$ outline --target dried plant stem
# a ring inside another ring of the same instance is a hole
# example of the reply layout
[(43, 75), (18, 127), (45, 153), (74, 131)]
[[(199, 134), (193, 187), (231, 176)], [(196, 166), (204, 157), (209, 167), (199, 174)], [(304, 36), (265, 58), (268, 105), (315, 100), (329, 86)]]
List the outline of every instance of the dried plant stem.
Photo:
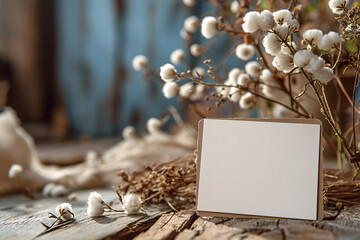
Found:
[(255, 43), (255, 46), (259, 55), (261, 58), (266, 68), (270, 70), (272, 69), (269, 64), (268, 64), (262, 51), (258, 42), (256, 45)]

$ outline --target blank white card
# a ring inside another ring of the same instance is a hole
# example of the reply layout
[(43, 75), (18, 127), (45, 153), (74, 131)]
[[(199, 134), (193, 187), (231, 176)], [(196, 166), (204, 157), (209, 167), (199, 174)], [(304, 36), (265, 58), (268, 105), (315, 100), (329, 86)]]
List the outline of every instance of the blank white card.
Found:
[(196, 208), (199, 215), (206, 216), (249, 216), (317, 220), (322, 218), (322, 195), (321, 166), (321, 122), (313, 119), (307, 120), (261, 120), (203, 119), (199, 124), (197, 175), (197, 199)]

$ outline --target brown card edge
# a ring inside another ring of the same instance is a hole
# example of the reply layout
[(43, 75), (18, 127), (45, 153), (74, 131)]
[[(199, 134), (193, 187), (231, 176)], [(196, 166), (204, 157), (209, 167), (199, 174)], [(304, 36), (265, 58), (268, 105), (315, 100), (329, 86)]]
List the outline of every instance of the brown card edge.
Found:
[[(318, 221), (323, 219), (323, 208), (324, 210), (323, 201), (323, 139), (323, 135), (322, 133), (323, 129), (322, 122), (317, 119), (275, 119), (273, 118), (265, 119), (235, 118), (208, 118), (206, 119), (221, 120), (238, 120), (247, 121), (268, 122), (291, 123), (317, 124), (321, 125), (320, 126), (319, 152), (318, 177), (318, 192), (317, 215), (317, 219)], [(250, 215), (240, 214), (223, 213), (202, 211), (198, 211), (198, 197), (199, 181), (200, 173), (202, 145), (203, 128), (205, 117), (198, 122), (198, 129), (197, 150), (196, 173), (196, 197), (195, 210), (198, 215), (202, 217), (208, 216), (215, 217), (223, 217), (246, 218), (256, 218), (279, 219), (293, 219), (291, 218), (287, 218), (267, 216)], [(300, 220), (306, 220), (308, 219), (297, 219)], [(315, 221), (309, 219), (308, 221)]]

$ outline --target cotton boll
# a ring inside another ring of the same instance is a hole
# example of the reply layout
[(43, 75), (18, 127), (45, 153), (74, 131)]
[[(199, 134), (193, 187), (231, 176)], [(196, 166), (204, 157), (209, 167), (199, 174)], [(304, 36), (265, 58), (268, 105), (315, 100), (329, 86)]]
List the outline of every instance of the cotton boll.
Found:
[(242, 92), (239, 88), (235, 87), (231, 87), (229, 93), (229, 97), (230, 101), (235, 102), (239, 102), (239, 101), (241, 97), (241, 92)]
[(274, 18), (273, 13), (267, 10), (263, 10), (260, 14), (260, 26), (263, 31), (269, 30), (275, 26), (275, 22)]
[(292, 15), (290, 11), (286, 9), (281, 9), (283, 10), (279, 10), (273, 13), (274, 18), (276, 23), (280, 25), (284, 24), (282, 23), (286, 23), (288, 22), (292, 19)]
[(309, 64), (307, 64), (304, 68), (305, 71), (312, 73), (314, 73), (320, 69), (324, 68), (325, 67), (325, 63), (324, 59), (323, 59), (320, 57), (315, 57), (310, 60)]
[(218, 23), (216, 18), (212, 16), (206, 16), (202, 21), (201, 28), (201, 32), (204, 37), (208, 39), (213, 38), (216, 34), (217, 36), (218, 30)]
[(298, 67), (302, 68), (309, 64), (311, 59), (316, 57), (311, 51), (307, 50), (301, 50), (297, 52), (296, 52), (294, 56), (294, 65)]
[(334, 32), (329, 32), (329, 33), (324, 35), (319, 42), (318, 45), (319, 48), (324, 50), (327, 51), (331, 50), (333, 48), (338, 48), (342, 41), (342, 38), (338, 33)]
[(193, 56), (197, 57), (201, 56), (204, 52), (205, 48), (204, 50), (204, 47), (198, 44), (192, 44), (190, 47), (190, 52)]
[(125, 140), (134, 139), (136, 136), (136, 132), (134, 127), (130, 125), (126, 127), (125, 127), (122, 132), (122, 135)]
[(337, 33), (337, 32), (332, 31), (327, 34), (331, 40), (333, 44), (333, 47), (339, 47), (339, 46), (342, 42), (343, 41), (342, 36)]
[(71, 204), (67, 203), (63, 203), (59, 205), (55, 208), (55, 211), (59, 213), (61, 217), (62, 220), (68, 220), (74, 218), (73, 212)]
[[(223, 99), (227, 99), (229, 95), (230, 91), (230, 87), (216, 87), (217, 92), (220, 94)], [(230, 85), (232, 85), (230, 81), (229, 80), (228, 78), (224, 83), (224, 85), (232, 86)]]
[(123, 198), (123, 209), (125, 212), (125, 213), (129, 215), (134, 214), (138, 214), (141, 209), (142, 205), (142, 202), (140, 197), (138, 194), (130, 193), (131, 194), (126, 194)]
[(197, 84), (195, 88), (195, 90), (193, 94), (191, 95), (189, 99), (192, 101), (199, 101), (203, 99), (206, 93), (206, 91), (207, 87), (205, 85), (201, 84)]
[(152, 134), (157, 133), (161, 131), (161, 128), (163, 124), (162, 124), (161, 120), (154, 118), (150, 118), (149, 120), (148, 118), (147, 124), (147, 128), (148, 132)]
[(262, 71), (260, 77), (259, 77), (262, 82), (266, 84), (270, 85), (275, 83), (275, 80), (272, 73), (269, 69), (265, 69), (263, 70)]
[(334, 14), (342, 15), (344, 12), (343, 8), (347, 6), (349, 2), (348, 0), (329, 0), (329, 4), (328, 2), (330, 8)]
[(237, 80), (237, 84), (244, 87), (248, 87), (251, 81), (251, 79), (249, 75), (245, 73), (241, 73), (238, 78)]
[(189, 32), (191, 33), (195, 33), (200, 26), (200, 21), (198, 17), (196, 16), (190, 16), (186, 18), (184, 22), (184, 29)]
[(242, 109), (248, 109), (254, 106), (256, 102), (256, 99), (254, 95), (249, 92), (247, 93), (245, 93), (241, 98), (239, 102), (239, 104)]
[(10, 178), (14, 178), (20, 175), (23, 171), (23, 167), (21, 165), (17, 164), (12, 164), (8, 172), (8, 177)]
[(246, 61), (253, 57), (255, 52), (255, 47), (251, 45), (243, 43), (236, 47), (235, 54), (238, 58), (244, 61)]
[(228, 74), (229, 83), (232, 85), (235, 85), (237, 82), (238, 77), (242, 72), (241, 70), (237, 68), (233, 68)]
[(252, 33), (256, 32), (260, 27), (260, 22), (261, 20), (260, 13), (256, 11), (248, 11), (250, 12), (246, 13), (245, 17), (243, 18), (244, 22), (242, 25), (242, 27), (245, 32)]
[(261, 68), (260, 64), (256, 61), (251, 61), (253, 62), (248, 62), (245, 66), (245, 70), (251, 77), (255, 78), (259, 76), (261, 72)]
[(88, 202), (87, 213), (90, 216), (88, 217), (93, 217), (102, 216), (104, 212), (104, 205), (100, 203), (96, 202)]
[(177, 94), (179, 90), (179, 88), (176, 82), (169, 82), (165, 83), (162, 90), (165, 97), (166, 98), (170, 99), (171, 98), (175, 97)]
[(177, 65), (184, 61), (185, 57), (184, 51), (181, 49), (177, 49), (173, 51), (170, 56), (170, 59), (173, 64)]
[(187, 41), (191, 40), (192, 37), (190, 33), (183, 28), (182, 28), (179, 33), (180, 37), (185, 40)]
[(64, 185), (56, 185), (51, 189), (50, 194), (52, 197), (56, 197), (65, 196), (67, 193), (68, 192)]
[(181, 86), (179, 92), (179, 96), (183, 98), (189, 98), (194, 91), (194, 85), (190, 82), (188, 83), (187, 83)]
[(200, 77), (198, 75), (202, 76), (203, 77), (205, 76), (205, 72), (204, 68), (197, 66), (199, 67), (195, 67), (192, 71), (192, 75), (196, 77)]
[(315, 29), (309, 29), (303, 33), (303, 40), (305, 41), (312, 46), (316, 46), (319, 42), (323, 36), (323, 32), (321, 30)]
[(266, 85), (262, 85), (261, 88), (261, 90), (264, 96), (269, 97), (273, 97), (275, 92), (274, 88), (270, 86)]
[(146, 56), (142, 55), (138, 55), (134, 57), (132, 63), (132, 67), (133, 65), (134, 70), (138, 71), (143, 70), (146, 68), (147, 68), (148, 64), (148, 58)]
[(289, 32), (289, 28), (287, 24), (283, 24), (285, 25), (279, 25), (274, 28), (275, 31), (279, 34), (281, 38), (285, 40), (288, 36)]
[(173, 80), (176, 76), (176, 70), (173, 65), (169, 64), (164, 64), (160, 69), (160, 77), (166, 82), (168, 82), (173, 81)]
[(273, 56), (276, 56), (280, 54), (281, 52), (281, 48), (282, 44), (281, 41), (277, 35), (272, 33), (268, 33), (264, 38), (263, 41), (263, 45), (267, 53)]
[(328, 67), (325, 67), (315, 72), (314, 73), (314, 77), (318, 80), (324, 84), (328, 84), (334, 77), (334, 74), (332, 69)]
[(230, 8), (231, 12), (236, 13), (239, 11), (239, 5), (240, 7), (238, 0), (235, 0), (231, 2)]
[(198, 0), (183, 0), (184, 5), (186, 5), (188, 7), (192, 7), (196, 5), (197, 1)]
[(290, 31), (288, 32), (293, 33), (300, 28), (300, 24), (298, 20), (294, 19), (292, 19), (287, 23), (289, 30)]
[(291, 55), (285, 54), (281, 54), (277, 56), (273, 59), (272, 65), (279, 70), (284, 72), (285, 73), (289, 73), (293, 68), (294, 70), (293, 58)]

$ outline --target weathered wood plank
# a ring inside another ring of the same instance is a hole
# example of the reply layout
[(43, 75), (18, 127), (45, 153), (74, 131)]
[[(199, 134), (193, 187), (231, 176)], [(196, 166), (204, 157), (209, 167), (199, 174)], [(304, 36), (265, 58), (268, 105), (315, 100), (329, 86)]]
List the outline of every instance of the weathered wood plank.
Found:
[(173, 212), (163, 215), (150, 229), (145, 232), (138, 235), (135, 239), (141, 240), (148, 239), (172, 239), (180, 232), (185, 229), (190, 227), (197, 217), (197, 215), (192, 211), (181, 211), (177, 212)]

